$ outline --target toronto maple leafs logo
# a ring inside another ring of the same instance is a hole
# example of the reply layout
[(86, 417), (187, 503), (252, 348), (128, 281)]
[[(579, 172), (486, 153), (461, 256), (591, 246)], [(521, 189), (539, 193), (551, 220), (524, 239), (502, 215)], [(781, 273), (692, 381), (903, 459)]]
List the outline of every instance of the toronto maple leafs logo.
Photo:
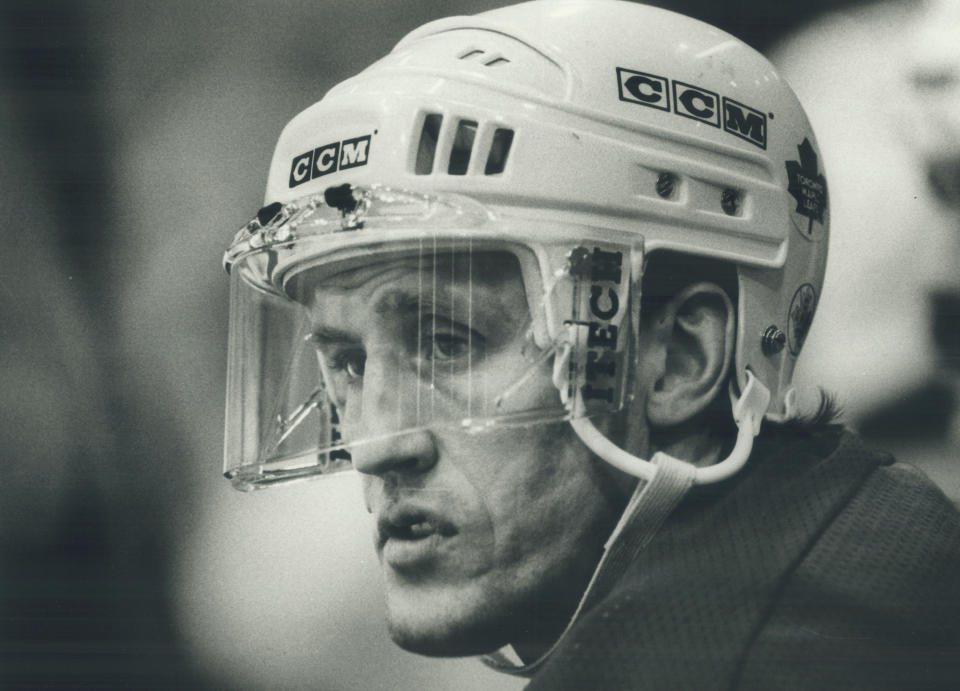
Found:
[(812, 239), (814, 234), (813, 224), (815, 220), (822, 225), (827, 203), (827, 190), (825, 177), (818, 171), (818, 157), (809, 140), (806, 137), (798, 147), (799, 161), (786, 161), (786, 167), (788, 178), (788, 191), (797, 201), (795, 212), (804, 216), (808, 219), (806, 229), (802, 229), (808, 239)]
[(811, 284), (807, 283), (800, 286), (793, 298), (789, 309), (788, 332), (788, 340), (790, 351), (794, 356), (798, 355), (805, 341), (811, 325), (817, 302), (816, 291)]

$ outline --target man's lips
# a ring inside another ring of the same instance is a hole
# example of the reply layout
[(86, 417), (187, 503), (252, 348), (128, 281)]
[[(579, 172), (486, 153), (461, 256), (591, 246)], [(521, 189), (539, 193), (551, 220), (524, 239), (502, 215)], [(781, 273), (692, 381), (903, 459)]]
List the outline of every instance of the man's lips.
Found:
[(377, 521), (377, 548), (384, 561), (396, 569), (409, 568), (420, 564), (432, 558), (442, 540), (456, 535), (458, 531), (454, 524), (434, 509), (416, 504), (400, 504), (389, 507), (381, 513)]
[(434, 534), (438, 534), (444, 537), (452, 536), (458, 532), (454, 525), (434, 509), (414, 504), (401, 504), (390, 507), (382, 512), (377, 519), (378, 537), (378, 546), (382, 547), (388, 539), (406, 540), (413, 541), (424, 539)]

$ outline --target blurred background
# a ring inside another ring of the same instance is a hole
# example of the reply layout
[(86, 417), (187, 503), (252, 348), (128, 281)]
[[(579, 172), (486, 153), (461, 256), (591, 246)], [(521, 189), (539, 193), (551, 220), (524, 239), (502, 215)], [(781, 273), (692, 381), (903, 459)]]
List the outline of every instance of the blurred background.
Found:
[[(356, 478), (344, 477), (252, 494), (237, 493), (220, 477), (228, 285), (219, 260), (234, 231), (259, 208), (272, 149), (283, 124), (332, 86), (382, 55), (406, 32), (434, 17), (481, 11), (505, 2), (325, 0), (165, 0), (0, 0), (0, 208), (8, 226), (0, 234), (0, 628), (0, 688), (517, 689), (523, 685), (469, 660), (429, 660), (398, 651), (386, 638), (376, 563)], [(806, 401), (819, 384), (837, 392), (849, 423), (874, 442), (925, 468), (954, 500), (960, 501), (957, 409), (960, 302), (957, 275), (960, 199), (960, 2), (806, 2), (676, 0), (653, 3), (704, 19), (734, 33), (770, 56), (799, 94), (814, 122), (830, 182), (833, 234), (825, 293), (797, 375)]]

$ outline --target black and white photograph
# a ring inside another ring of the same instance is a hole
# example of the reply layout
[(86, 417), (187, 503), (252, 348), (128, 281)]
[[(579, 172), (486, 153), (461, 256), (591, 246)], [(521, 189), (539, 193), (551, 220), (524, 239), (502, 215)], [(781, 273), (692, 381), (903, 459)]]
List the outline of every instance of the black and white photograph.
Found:
[(960, 688), (960, 0), (813, 0), (809, 3), (597, 0), (4, 0), (0, 5), (0, 249), (0, 689), (131, 689), (380, 691), (951, 690)]

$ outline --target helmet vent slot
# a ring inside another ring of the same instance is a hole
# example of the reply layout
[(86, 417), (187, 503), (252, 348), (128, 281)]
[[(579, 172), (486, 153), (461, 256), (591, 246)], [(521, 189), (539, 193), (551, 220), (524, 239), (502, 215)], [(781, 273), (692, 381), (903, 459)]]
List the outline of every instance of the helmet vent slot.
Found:
[(478, 122), (469, 120), (460, 120), (457, 127), (451, 150), (448, 168), (448, 175), (465, 175), (468, 169), (472, 151), (476, 137)]
[(425, 116), (420, 136), (415, 164), (415, 175), (427, 175), (432, 172), (439, 134), (443, 119), (442, 114), (430, 113)]
[(498, 128), (494, 133), (484, 171), (484, 175), (495, 175), (503, 173), (513, 140), (514, 131), (510, 129)]
[(488, 125), (480, 126), (478, 120), (450, 117), (445, 124), (443, 113), (427, 113), (422, 114), (422, 120), (412, 139), (418, 141), (412, 166), (415, 175), (427, 175), (444, 172), (444, 160), (447, 175), (464, 176), (468, 174), (499, 175), (505, 171), (511, 151), (515, 133), (513, 129)]
[(484, 56), (482, 65), (490, 67), (511, 62), (509, 59), (498, 53), (490, 53), (478, 48), (471, 48), (464, 51), (457, 56), (459, 60), (476, 59), (481, 59), (477, 56)]

